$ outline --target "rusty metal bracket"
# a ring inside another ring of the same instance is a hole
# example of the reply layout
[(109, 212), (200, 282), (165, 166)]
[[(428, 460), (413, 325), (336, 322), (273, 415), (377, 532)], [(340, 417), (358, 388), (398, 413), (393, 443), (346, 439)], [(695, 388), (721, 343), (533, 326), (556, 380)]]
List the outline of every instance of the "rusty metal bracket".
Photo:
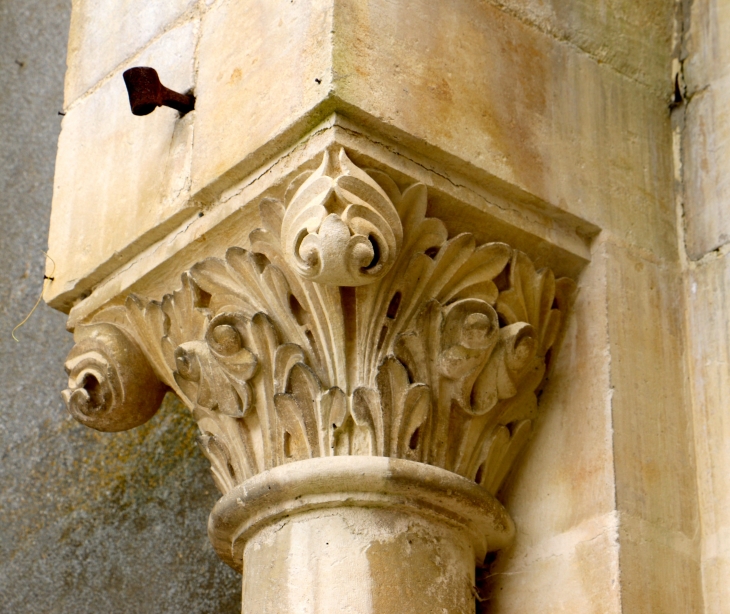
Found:
[(135, 67), (127, 70), (122, 74), (127, 88), (132, 114), (140, 116), (147, 115), (160, 106), (167, 106), (176, 110), (183, 115), (194, 109), (195, 97), (190, 94), (180, 94), (162, 85), (156, 70), (150, 67)]

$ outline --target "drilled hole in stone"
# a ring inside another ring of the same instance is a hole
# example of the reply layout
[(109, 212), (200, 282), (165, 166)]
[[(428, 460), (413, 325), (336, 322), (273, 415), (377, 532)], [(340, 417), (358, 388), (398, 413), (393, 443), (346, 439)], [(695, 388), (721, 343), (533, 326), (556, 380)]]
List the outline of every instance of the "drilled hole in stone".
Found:
[(378, 243), (372, 235), (369, 235), (368, 238), (373, 250), (373, 257), (371, 261), (367, 267), (365, 267), (366, 270), (374, 268), (379, 263), (380, 259), (380, 249)]
[(496, 286), (499, 292), (502, 292), (509, 288), (509, 283), (510, 263), (507, 263), (504, 269), (493, 280), (493, 282)]
[(198, 289), (196, 300), (196, 307), (200, 308), (205, 309), (209, 307), (212, 296), (207, 292), (201, 289)]
[(394, 295), (389, 304), (386, 315), (390, 319), (395, 319), (399, 308), (402, 296), (401, 292), (399, 291), (394, 294)]
[(299, 325), (305, 325), (307, 318), (307, 311), (303, 308), (301, 304), (293, 294), (289, 296), (289, 301), (290, 309), (292, 313)]
[(475, 481), (477, 484), (481, 484), (483, 476), (484, 470), (484, 464), (481, 464), (478, 469), (475, 477)]
[(103, 404), (103, 395), (101, 385), (97, 378), (91, 374), (86, 374), (83, 383), (83, 388), (88, 392), (91, 407), (100, 409)]
[(411, 450), (415, 450), (418, 446), (419, 441), (420, 437), (420, 427), (418, 427), (413, 433), (410, 438), (409, 443), (409, 447)]
[(253, 262), (256, 267), (259, 274), (262, 274), (266, 267), (270, 265), (270, 261), (265, 255), (258, 253), (252, 253), (251, 258)]
[(381, 350), (385, 341), (386, 336), (388, 331), (388, 327), (387, 326), (383, 326), (380, 334), (377, 346), (377, 350)]
[(283, 443), (284, 453), (287, 458), (292, 458), (293, 454), (291, 448), (291, 435), (288, 431), (284, 431), (284, 439)]

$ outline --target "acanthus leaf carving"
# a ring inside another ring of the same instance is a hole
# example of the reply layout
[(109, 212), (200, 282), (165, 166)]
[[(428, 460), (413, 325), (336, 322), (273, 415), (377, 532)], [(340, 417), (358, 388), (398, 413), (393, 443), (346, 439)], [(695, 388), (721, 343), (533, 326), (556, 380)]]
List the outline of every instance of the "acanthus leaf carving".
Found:
[[(300, 459), (345, 455), (371, 455), (397, 457), (435, 465), (467, 477), (495, 495), (530, 435), (539, 390), (575, 285), (569, 280), (557, 280), (549, 269), (536, 270), (528, 256), (500, 242), (481, 245), (467, 232), (450, 238), (442, 221), (427, 217), (427, 187), (416, 183), (403, 191), (384, 172), (358, 169), (343, 151), (327, 153), (319, 169), (293, 181), (286, 203), (268, 199), (259, 204), (263, 227), (250, 233), (251, 249), (230, 248), (223, 259), (207, 258), (183, 274), (181, 287), (158, 302), (131, 296), (125, 304), (100, 311), (89, 326), (114, 326), (136, 345), (158, 377), (188, 404), (201, 429), (200, 445), (210, 460), (216, 483), (223, 493), (263, 470)], [(365, 237), (372, 251), (360, 252)]]

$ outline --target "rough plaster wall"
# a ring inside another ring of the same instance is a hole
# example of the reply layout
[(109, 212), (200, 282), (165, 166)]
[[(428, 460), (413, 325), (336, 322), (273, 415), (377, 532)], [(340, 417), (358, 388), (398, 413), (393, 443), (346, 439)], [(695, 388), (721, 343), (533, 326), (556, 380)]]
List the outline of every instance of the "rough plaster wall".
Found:
[(10, 338), (11, 330), (33, 306), (40, 289), (47, 236), (56, 143), (60, 125), (70, 0), (0, 0), (0, 262), (0, 566), (0, 612), (8, 614), (130, 612), (141, 614), (173, 612), (200, 613), (240, 612), (240, 578), (217, 559), (206, 538), (206, 520), (217, 496), (206, 464), (194, 444), (195, 428), (179, 404), (169, 398), (153, 422), (132, 432), (115, 435), (98, 434), (73, 422), (64, 410), (59, 392), (64, 386), (63, 360), (72, 343), (64, 328), (65, 316), (43, 305), (18, 333), (19, 345)]

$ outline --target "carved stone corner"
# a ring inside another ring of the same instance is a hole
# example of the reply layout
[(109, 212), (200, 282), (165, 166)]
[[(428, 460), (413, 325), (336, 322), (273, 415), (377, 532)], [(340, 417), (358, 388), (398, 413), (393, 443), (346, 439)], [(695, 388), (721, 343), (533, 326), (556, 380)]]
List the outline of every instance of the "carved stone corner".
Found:
[[(154, 413), (166, 389), (172, 389), (189, 407), (201, 430), (200, 445), (211, 463), (214, 480), (224, 496), (211, 517), (211, 539), (224, 560), (240, 570), (247, 536), (288, 514), (341, 505), (344, 497), (362, 507), (410, 506), (463, 528), (471, 535), (484, 530), (487, 542), (472, 539), (470, 549), (479, 556), (508, 542), (512, 524), (495, 498), (527, 440), (538, 412), (537, 394), (544, 383), (574, 290), (571, 279), (556, 279), (549, 269), (537, 270), (527, 255), (503, 243), (478, 244), (469, 232), (450, 237), (442, 220), (427, 217), (428, 188), (418, 183), (401, 190), (386, 173), (358, 168), (342, 149), (325, 154), (320, 167), (293, 180), (283, 201), (268, 199), (260, 204), (262, 227), (250, 233), (251, 249), (229, 248), (224, 259), (208, 258), (183, 273), (181, 287), (158, 301), (130, 295), (124, 305), (105, 308), (75, 332), (77, 344), (67, 362), (71, 382), (64, 396), (73, 415), (83, 423), (102, 430), (120, 430), (141, 424)], [(466, 506), (456, 510), (449, 501), (452, 494)], [(479, 520), (477, 510), (487, 510), (491, 520)]]

